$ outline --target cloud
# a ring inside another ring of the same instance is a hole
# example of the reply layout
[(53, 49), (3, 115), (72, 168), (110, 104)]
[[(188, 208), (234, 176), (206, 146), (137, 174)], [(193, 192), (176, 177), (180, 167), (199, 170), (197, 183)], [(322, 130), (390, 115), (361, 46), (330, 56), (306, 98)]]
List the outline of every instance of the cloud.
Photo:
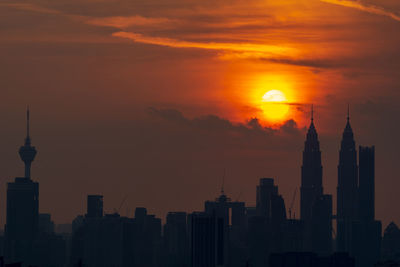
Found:
[(0, 3), (0, 7), (8, 7), (17, 9), (22, 10), (29, 11), (46, 14), (61, 14), (63, 13), (57, 10), (43, 7), (27, 3)]
[(294, 136), (302, 136), (302, 131), (305, 129), (300, 129), (295, 121), (292, 118), (285, 122), (277, 129), (261, 125), (258, 118), (251, 118), (245, 123), (234, 123), (228, 120), (215, 115), (204, 115), (191, 119), (184, 116), (180, 111), (173, 109), (159, 109), (151, 107), (148, 112), (152, 118), (160, 118), (171, 123), (175, 123), (176, 125), (185, 126), (193, 129), (202, 130), (212, 133), (234, 133), (233, 136), (250, 137), (256, 135), (266, 139), (275, 138), (284, 134), (288, 134)]
[(147, 26), (158, 27), (167, 25), (173, 23), (174, 21), (170, 19), (166, 18), (151, 18), (137, 15), (133, 16), (126, 17), (122, 16), (104, 17), (98, 17), (88, 18), (86, 21), (87, 24), (98, 26), (104, 26), (117, 28), (121, 29), (126, 28), (132, 26)]
[(156, 37), (148, 36), (141, 34), (137, 33), (120, 31), (111, 34), (116, 37), (126, 38), (132, 40), (136, 42), (155, 45), (164, 46), (175, 48), (195, 48), (200, 49), (213, 50), (255, 53), (260, 55), (265, 54), (281, 55), (286, 54), (290, 54), (295, 53), (295, 49), (290, 47), (261, 44), (243, 43), (233, 43), (211, 42), (194, 42), (162, 37)]
[(328, 68), (326, 69), (332, 68), (343, 67), (345, 64), (345, 60), (342, 60), (342, 62), (336, 62), (330, 59), (304, 59), (284, 58), (272, 58), (268, 59), (267, 57), (266, 61), (274, 63), (281, 64), (299, 66), (318, 68)]
[(343, 0), (320, 0), (320, 1), (332, 4), (353, 8), (370, 13), (389, 17), (397, 21), (400, 21), (400, 15), (399, 15), (395, 13), (378, 6), (365, 4), (360, 1), (356, 0), (357, 1)]

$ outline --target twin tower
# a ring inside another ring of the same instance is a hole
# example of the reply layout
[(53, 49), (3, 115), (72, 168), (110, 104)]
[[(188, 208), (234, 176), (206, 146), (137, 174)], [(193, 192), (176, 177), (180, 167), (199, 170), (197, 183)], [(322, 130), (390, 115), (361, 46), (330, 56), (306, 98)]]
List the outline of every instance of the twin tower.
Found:
[[(321, 160), (321, 154), (317, 131), (314, 124), (313, 112), (312, 110), (311, 123), (308, 131), (303, 154), (303, 163), (301, 172), (301, 220), (305, 222), (306, 234), (306, 240), (305, 245), (309, 250), (325, 254), (335, 250), (339, 252), (347, 252), (355, 258), (358, 266), (368, 266), (379, 258), (381, 231), (381, 223), (375, 220), (374, 201), (375, 173), (374, 160), (375, 155), (374, 147), (359, 147), (359, 162), (357, 162), (357, 151), (349, 115), (347, 117), (347, 122), (343, 133), (339, 155), (337, 193), (336, 216), (332, 212), (332, 196), (324, 194), (322, 181), (323, 171)], [(332, 224), (333, 219), (336, 219), (336, 232)]]

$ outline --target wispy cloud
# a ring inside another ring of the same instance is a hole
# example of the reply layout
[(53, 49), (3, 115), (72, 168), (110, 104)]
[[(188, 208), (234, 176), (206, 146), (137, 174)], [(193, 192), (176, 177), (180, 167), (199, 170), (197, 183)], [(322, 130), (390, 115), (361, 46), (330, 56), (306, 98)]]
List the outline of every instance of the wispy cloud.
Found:
[(132, 26), (150, 26), (154, 27), (159, 26), (164, 26), (173, 23), (173, 20), (166, 18), (151, 18), (135, 15), (137, 16), (131, 16), (127, 17), (121, 16), (108, 17), (88, 18), (85, 22), (88, 24), (98, 26), (105, 26), (117, 28), (122, 29)]
[(111, 34), (116, 37), (126, 38), (136, 42), (155, 45), (171, 47), (176, 48), (192, 48), (212, 50), (228, 51), (239, 52), (247, 52), (263, 54), (278, 55), (284, 55), (297, 53), (295, 49), (290, 47), (270, 45), (263, 44), (245, 43), (230, 43), (208, 42), (194, 42), (188, 41), (169, 38), (159, 37), (146, 36), (141, 34), (121, 31)]
[(362, 1), (354, 0), (355, 1), (347, 0), (320, 0), (320, 1), (332, 4), (339, 5), (351, 8), (353, 8), (370, 13), (384, 16), (389, 17), (397, 21), (400, 21), (400, 15), (385, 9), (384, 8), (373, 5), (366, 4), (361, 2)]
[(57, 10), (52, 9), (39, 6), (28, 3), (0, 3), (0, 6), (14, 8), (16, 9), (29, 11), (46, 14), (61, 14), (61, 12)]

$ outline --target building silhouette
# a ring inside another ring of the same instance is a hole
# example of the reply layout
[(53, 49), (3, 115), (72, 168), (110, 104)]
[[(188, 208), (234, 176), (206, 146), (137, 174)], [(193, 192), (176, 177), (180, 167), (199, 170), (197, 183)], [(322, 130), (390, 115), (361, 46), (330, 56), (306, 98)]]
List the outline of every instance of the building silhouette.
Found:
[(341, 252), (352, 252), (354, 249), (354, 242), (351, 241), (355, 239), (354, 235), (355, 233), (354, 229), (354, 223), (358, 217), (357, 201), (358, 197), (358, 175), (357, 154), (354, 136), (350, 123), (350, 117), (348, 113), (346, 126), (343, 133), (339, 155), (338, 175), (337, 198), (337, 250)]
[(285, 202), (272, 178), (261, 178), (256, 188), (256, 207), (248, 207), (245, 202), (233, 201), (226, 195), (222, 187), (220, 196), (211, 201), (204, 201), (204, 211), (188, 214), (184, 212), (168, 212), (164, 226), (159, 218), (148, 213), (145, 207), (137, 207), (134, 214), (124, 217), (117, 213), (108, 214), (103, 211), (103, 195), (87, 195), (87, 214), (77, 216), (71, 224), (72, 233), (61, 235), (55, 233), (55, 225), (49, 213), (39, 213), (39, 185), (31, 179), (31, 166), (37, 152), (31, 144), (29, 129), (29, 109), (27, 115), (27, 133), (24, 144), (18, 152), (25, 165), (24, 177), (18, 177), (7, 185), (7, 214), (4, 237), (4, 258), (0, 258), (0, 266), (30, 266), (53, 267), (77, 266), (96, 267), (182, 267), (186, 266), (197, 267), (276, 267), (307, 266), (324, 267), (349, 266), (354, 267), (391, 266), (400, 260), (400, 229), (392, 222), (387, 228), (381, 241), (381, 222), (375, 219), (375, 147), (359, 147), (358, 161), (354, 137), (348, 116), (340, 148), (338, 165), (336, 251), (333, 251), (332, 196), (324, 193), (322, 175), (321, 150), (312, 110), (311, 122), (306, 135), (301, 172), (301, 219), (287, 218)]
[(25, 176), (15, 178), (15, 181), (7, 184), (7, 214), (5, 230), (5, 249), (4, 253), (6, 262), (22, 262), (29, 263), (32, 259), (32, 253), (33, 243), (38, 234), (39, 218), (39, 184), (31, 179), (31, 165), (37, 153), (36, 149), (31, 145), (31, 141), (29, 127), (29, 108), (27, 111), (27, 132), (24, 145), (19, 149), (19, 154), (25, 165)]
[(356, 223), (357, 241), (354, 246), (356, 250), (354, 254), (357, 266), (367, 267), (372, 266), (380, 260), (381, 240), (381, 235), (382, 227), (380, 221), (375, 220), (375, 147), (365, 147), (359, 146), (359, 174), (358, 203), (358, 222)]
[(189, 242), (187, 222), (187, 212), (169, 212), (166, 218), (166, 222), (164, 226), (164, 238), (165, 266), (171, 267), (175, 266), (179, 267), (188, 266), (190, 261), (188, 248)]
[(301, 220), (302, 220), (308, 223), (312, 220), (312, 211), (315, 200), (322, 196), (323, 192), (322, 177), (322, 171), (323, 169), (321, 161), (321, 155), (320, 146), (316, 129), (314, 123), (313, 111), (312, 109), (311, 122), (307, 134), (303, 154), (303, 163), (301, 169), (301, 187), (300, 191), (301, 195)]
[(301, 208), (301, 219), (304, 223), (304, 239), (303, 250), (316, 252), (321, 255), (329, 255), (332, 251), (332, 195), (323, 195), (323, 184), (322, 179), (323, 173), (323, 169), (321, 161), (321, 154), (318, 136), (314, 123), (314, 111), (312, 106), (311, 115), (311, 123), (307, 133), (303, 154), (303, 163), (301, 169), (301, 200), (300, 204)]
[(355, 258), (356, 266), (363, 267), (373, 266), (380, 259), (381, 233), (381, 222), (375, 219), (375, 147), (359, 147), (359, 161), (357, 165), (357, 152), (355, 144), (353, 132), (350, 123), (350, 119), (348, 114), (347, 123), (343, 135), (339, 157), (337, 197), (337, 250), (350, 253), (351, 256)]
[(204, 212), (195, 212), (189, 215), (191, 235), (190, 241), (191, 257), (191, 267), (208, 267), (225, 266), (227, 260), (226, 255), (227, 251), (226, 234), (226, 229), (224, 229), (224, 218), (216, 216), (216, 214), (210, 215)]
[(365, 221), (371, 221), (375, 219), (375, 147), (364, 147), (360, 146), (359, 149), (359, 216), (360, 220)]
[(255, 213), (247, 212), (248, 220), (248, 231), (247, 235), (248, 243), (248, 256), (253, 267), (254, 266), (264, 266), (268, 264), (269, 255), (274, 252), (280, 252), (283, 250), (284, 240), (283, 228), (286, 221), (286, 210), (284, 201), (281, 195), (279, 195), (278, 186), (274, 185), (274, 178), (261, 178), (256, 193), (256, 208)]
[(88, 195), (87, 198), (87, 212), (86, 217), (93, 218), (101, 218), (103, 215), (103, 196), (101, 195)]
[(392, 222), (386, 227), (382, 240), (382, 261), (387, 262), (385, 261), (390, 261), (400, 263), (400, 230), (398, 226), (393, 222)]
[[(247, 221), (245, 202), (232, 201), (225, 194), (222, 187), (220, 196), (213, 201), (206, 201), (204, 205), (204, 212), (195, 212), (189, 215), (190, 242), (191, 260), (191, 266), (240, 266), (240, 263), (245, 261), (245, 247), (246, 227)], [(210, 246), (210, 242), (214, 244)]]

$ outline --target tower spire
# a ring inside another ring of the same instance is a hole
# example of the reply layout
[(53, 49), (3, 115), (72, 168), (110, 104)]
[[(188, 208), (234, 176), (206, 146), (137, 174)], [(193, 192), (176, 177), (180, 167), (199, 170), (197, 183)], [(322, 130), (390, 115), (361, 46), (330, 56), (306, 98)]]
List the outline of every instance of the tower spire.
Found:
[(224, 195), (224, 188), (225, 178), (226, 170), (224, 167), (224, 171), (222, 180), (221, 191), (221, 195)]
[(311, 122), (315, 121), (314, 120), (314, 106), (312, 103), (311, 108)]
[(30, 178), (31, 163), (32, 163), (35, 157), (37, 152), (35, 148), (36, 147), (31, 146), (30, 131), (30, 113), (29, 106), (27, 107), (26, 118), (26, 133), (25, 144), (20, 148), (19, 153), (20, 156), (22, 160), (25, 164), (25, 178)]
[(25, 145), (30, 145), (31, 141), (30, 140), (30, 114), (29, 105), (27, 106), (26, 121), (26, 134)]
[(347, 120), (349, 123), (350, 119), (350, 104), (348, 104), (347, 111)]

